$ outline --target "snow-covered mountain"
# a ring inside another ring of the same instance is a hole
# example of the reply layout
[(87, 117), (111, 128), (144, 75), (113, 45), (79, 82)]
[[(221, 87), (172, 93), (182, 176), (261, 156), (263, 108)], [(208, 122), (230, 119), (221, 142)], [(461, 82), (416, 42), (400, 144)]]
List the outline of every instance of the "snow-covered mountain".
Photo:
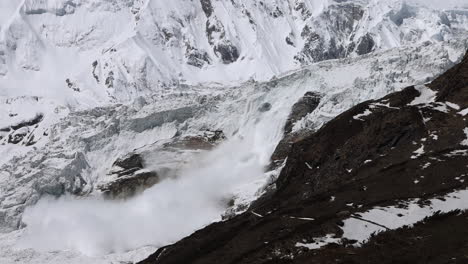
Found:
[(153, 0), (26, 0), (22, 1), (2, 1), (2, 18), (0, 40), (0, 95), (18, 96), (27, 94), (46, 97), (55, 96), (72, 106), (81, 105), (94, 105), (99, 102), (128, 102), (141, 95), (163, 94), (175, 86), (211, 82), (239, 82), (251, 79), (264, 81), (288, 71), (297, 69), (302, 65), (323, 60), (357, 56), (375, 51), (432, 41), (436, 42), (447, 41), (463, 34), (468, 26), (466, 11), (454, 10), (439, 10), (418, 6), (418, 1), (386, 0), (335, 1), (331, 0), (261, 0), (246, 1), (180, 0), (169, 1)]
[[(308, 92), (314, 92), (320, 100), (317, 110), (303, 117), (294, 124), (293, 131), (316, 130), (333, 118), (360, 102), (381, 97), (410, 85), (427, 83), (459, 61), (468, 47), (468, 8), (463, 1), (447, 1), (442, 10), (436, 2), (413, 0), (287, 0), (170, 0), (26, 0), (0, 2), (0, 230), (0, 262), (55, 263), (109, 263), (115, 260), (134, 260), (148, 255), (152, 249), (171, 243), (216, 220), (230, 207), (234, 212), (243, 210), (277, 175), (279, 171), (263, 172), (283, 134), (283, 127), (294, 104)], [(63, 197), (70, 197), (56, 201), (40, 199), (47, 196)], [(136, 198), (132, 195), (155, 185)], [(185, 221), (195, 215), (194, 221)]]

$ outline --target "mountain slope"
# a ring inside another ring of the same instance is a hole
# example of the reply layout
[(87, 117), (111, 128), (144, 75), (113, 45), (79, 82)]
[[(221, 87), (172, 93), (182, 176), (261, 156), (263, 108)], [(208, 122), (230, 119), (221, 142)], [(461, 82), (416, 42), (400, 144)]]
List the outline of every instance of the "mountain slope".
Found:
[[(446, 0), (443, 8), (435, 5), (437, 1), (405, 0), (287, 0), (248, 1), (238, 0), (25, 0), (0, 2), (0, 161), (0, 263), (113, 263), (117, 261), (138, 262), (159, 247), (175, 242), (210, 223), (234, 216), (246, 210), (251, 202), (269, 190), (256, 204), (267, 202), (293, 142), (306, 138), (343, 112), (364, 101), (376, 99), (409, 86), (427, 83), (460, 61), (467, 48), (468, 12), (463, 0)], [(451, 97), (446, 109), (457, 107)], [(356, 116), (362, 121), (371, 110)], [(277, 184), (287, 184), (287, 178), (281, 177)]]
[[(464, 213), (450, 211), (468, 210), (467, 122), (465, 117), (468, 106), (468, 53), (462, 62), (427, 85), (412, 86), (378, 100), (373, 100), (357, 105), (329, 122), (315, 133), (293, 145), (284, 168), (277, 181), (277, 189), (270, 197), (255, 204), (246, 212), (227, 221), (214, 224), (173, 245), (161, 249), (141, 263), (190, 263), (217, 263), (221, 258), (226, 263), (338, 263), (373, 263), (373, 259), (383, 263), (429, 263), (466, 262), (466, 237), (451, 234), (451, 230), (464, 230)], [(428, 244), (422, 245), (412, 239), (421, 239)], [(434, 240), (431, 235), (442, 241)]]

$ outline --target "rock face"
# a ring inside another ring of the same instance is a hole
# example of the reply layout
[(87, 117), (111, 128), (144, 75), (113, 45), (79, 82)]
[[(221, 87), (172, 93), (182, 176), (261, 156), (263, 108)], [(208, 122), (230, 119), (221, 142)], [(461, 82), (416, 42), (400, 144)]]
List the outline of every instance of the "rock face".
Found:
[[(468, 139), (466, 115), (468, 107), (468, 53), (462, 62), (426, 86), (412, 86), (378, 100), (373, 100), (357, 105), (334, 119), (316, 132), (293, 144), (285, 166), (277, 182), (277, 191), (268, 198), (256, 203), (246, 212), (227, 221), (213, 224), (174, 244), (160, 249), (142, 263), (218, 263), (222, 259), (224, 263), (461, 263), (467, 262), (466, 212), (451, 211), (461, 207), (466, 211), (466, 201), (452, 193), (465, 192), (468, 186)], [(429, 210), (439, 208), (444, 212), (423, 214), (418, 220), (412, 222), (407, 219), (416, 217), (415, 210)], [(437, 207), (453, 198), (458, 206)], [(371, 212), (385, 212), (385, 217), (372, 217)], [(353, 229), (361, 235), (368, 232), (368, 237), (362, 239), (352, 233)], [(411, 227), (402, 227), (407, 224), (416, 224)], [(371, 238), (373, 231), (378, 233)]]
[(221, 142), (226, 139), (226, 137), (223, 131), (218, 130), (216, 131), (204, 131), (203, 135), (180, 137), (176, 137), (170, 142), (164, 144), (163, 148), (170, 148), (192, 150), (209, 150), (213, 148)]
[(137, 153), (130, 153), (125, 156), (118, 159), (114, 162), (110, 173), (110, 177), (114, 177), (114, 179), (99, 185), (98, 189), (102, 191), (107, 198), (116, 199), (123, 199), (131, 197), (140, 192), (152, 186), (160, 181), (158, 173), (153, 171), (144, 170), (144, 162), (142, 156)]
[[(130, 198), (139, 193), (153, 186), (165, 178), (174, 177), (174, 172), (178, 169), (161, 166), (154, 170), (154, 168), (149, 169), (145, 164), (142, 154), (138, 153), (130, 153), (117, 159), (113, 164), (108, 176), (110, 177), (105, 182), (98, 185), (97, 187), (108, 199), (125, 199)], [(184, 154), (184, 151), (190, 152), (194, 152), (212, 149), (226, 138), (223, 132), (219, 130), (213, 131), (208, 130), (199, 135), (187, 136), (176, 136), (156, 150), (156, 155), (163, 159), (166, 155), (168, 160), (171, 155)]]
[(33, 133), (32, 133), (39, 123), (44, 119), (44, 114), (38, 113), (35, 117), (28, 120), (24, 120), (8, 127), (0, 128), (0, 132), (5, 133), (8, 137), (7, 143), (12, 144), (18, 144), (22, 143), (23, 145), (30, 146), (35, 144), (34, 137)]
[(142, 169), (143, 167), (143, 160), (141, 156), (140, 155), (135, 153), (132, 153), (122, 158), (117, 159), (114, 163), (113, 166), (117, 166), (126, 170), (133, 169)]
[(312, 92), (307, 92), (300, 101), (297, 102), (293, 107), (285, 125), (284, 131), (286, 135), (292, 132), (294, 124), (303, 118), (308, 114), (314, 111), (318, 106), (320, 102), (320, 95), (316, 93)]
[(291, 112), (286, 122), (284, 129), (284, 136), (277, 146), (271, 158), (272, 163), (269, 168), (271, 171), (281, 165), (286, 158), (293, 144), (303, 139), (313, 133), (313, 130), (303, 129), (293, 132), (293, 128), (294, 124), (302, 119), (315, 110), (318, 106), (320, 102), (320, 95), (316, 93), (312, 92), (307, 92), (297, 103), (293, 105)]
[(117, 199), (124, 199), (129, 198), (144, 190), (149, 188), (156, 184), (160, 181), (158, 174), (156, 172), (148, 171), (137, 171), (130, 174), (120, 176), (115, 180), (103, 185), (98, 187), (108, 198)]

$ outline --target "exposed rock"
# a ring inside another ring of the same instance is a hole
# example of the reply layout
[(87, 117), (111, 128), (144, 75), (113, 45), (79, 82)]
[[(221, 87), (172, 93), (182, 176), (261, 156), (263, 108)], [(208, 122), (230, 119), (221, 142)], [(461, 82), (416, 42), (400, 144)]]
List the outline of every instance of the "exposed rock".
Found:
[(220, 56), (223, 62), (223, 63), (227, 64), (235, 62), (239, 57), (240, 55), (238, 50), (236, 46), (235, 46), (229, 41), (225, 41), (225, 43), (221, 43), (215, 46), (214, 49), (215, 53), (219, 56)]
[[(468, 122), (459, 111), (468, 108), (468, 53), (462, 63), (447, 72), (427, 86), (410, 87), (380, 99), (359, 104), (332, 120), (315, 133), (293, 144), (285, 166), (277, 182), (277, 191), (268, 198), (256, 203), (246, 212), (226, 221), (213, 224), (170, 246), (161, 248), (142, 263), (184, 263), (188, 260), (193, 264), (219, 263), (220, 258), (225, 263), (378, 263), (466, 263), (466, 212), (436, 214), (413, 226), (390, 231), (380, 223), (366, 220), (358, 215), (372, 209), (390, 206), (405, 207), (405, 201), (419, 197), (421, 206), (430, 199), (435, 199), (457, 190), (467, 190), (468, 182), (462, 178), (468, 175), (468, 154), (466, 129)], [(344, 237), (343, 222), (351, 217), (375, 226), (384, 227), (382, 233), (374, 236), (360, 247), (353, 246), (355, 242)], [(333, 241), (318, 245), (316, 238), (326, 238)], [(422, 94), (437, 93), (433, 102)], [(310, 246), (300, 246), (308, 242)]]
[(105, 85), (109, 88), (113, 88), (114, 84), (114, 72), (112, 71), (110, 71), (107, 76), (106, 80), (105, 81)]
[[(118, 159), (113, 163), (112, 168), (109, 174), (110, 179), (106, 182), (98, 185), (98, 189), (102, 191), (105, 196), (110, 199), (125, 199), (133, 196), (156, 184), (161, 180), (168, 177), (173, 177), (174, 169), (162, 166), (154, 171), (145, 169), (144, 161), (140, 153), (131, 153)], [(204, 131), (202, 135), (197, 136), (175, 137), (169, 142), (162, 145), (159, 155), (164, 155), (165, 152), (172, 152), (176, 153), (182, 150), (210, 150), (226, 138), (222, 131)]]
[(291, 112), (287, 120), (284, 130), (285, 134), (291, 133), (293, 127), (296, 122), (304, 118), (308, 114), (313, 112), (318, 106), (320, 102), (321, 97), (319, 94), (312, 92), (307, 92), (297, 103), (293, 105)]
[(267, 112), (271, 110), (272, 106), (270, 103), (264, 103), (259, 109), (260, 112)]
[(295, 47), (295, 43), (292, 38), (291, 36), (287, 36), (285, 40), (288, 45)]
[(211, 0), (200, 0), (201, 5), (203, 10), (205, 14), (208, 18), (212, 15), (214, 10), (212, 5)]
[(203, 135), (197, 136), (189, 136), (181, 138), (177, 137), (171, 142), (164, 144), (164, 148), (188, 149), (195, 150), (209, 150), (215, 147), (221, 142), (226, 139), (224, 132), (219, 130), (217, 131), (204, 131)]
[(157, 173), (152, 171), (146, 171), (142, 170), (144, 171), (139, 171), (134, 174), (122, 176), (115, 180), (105, 184), (98, 186), (98, 189), (101, 190), (106, 197), (112, 199), (124, 199), (129, 198), (144, 190), (149, 188), (158, 183), (160, 179)]
[[(26, 120), (17, 124), (11, 126), (11, 127), (13, 130), (17, 130), (24, 127), (37, 125), (39, 123), (43, 120), (44, 116), (43, 114), (39, 113), (40, 114), (35, 114), (37, 115), (33, 118), (29, 120)], [(2, 131), (1, 129), (0, 131)]]
[(205, 64), (210, 64), (211, 61), (209, 56), (207, 52), (205, 51), (201, 51), (192, 47), (187, 47), (186, 53), (187, 63), (187, 64), (198, 68), (202, 68)]
[(308, 129), (302, 129), (296, 132), (292, 132), (293, 127), (296, 122), (302, 119), (315, 110), (318, 106), (321, 100), (321, 96), (315, 93), (311, 92), (307, 92), (298, 102), (293, 105), (291, 112), (286, 122), (284, 130), (284, 135), (283, 139), (279, 142), (271, 158), (271, 163), (267, 170), (273, 170), (280, 166), (286, 158), (293, 144), (309, 136), (315, 132)]
[(78, 86), (77, 87), (76, 83), (72, 82), (71, 80), (67, 78), (66, 80), (65, 80), (68, 87), (69, 88), (76, 92), (80, 92), (80, 90)]
[(130, 153), (116, 160), (113, 164), (110, 173), (110, 177), (114, 177), (114, 178), (97, 186), (97, 187), (108, 199), (124, 199), (129, 198), (142, 191), (153, 186), (161, 180), (157, 172), (153, 171), (144, 170), (144, 161), (141, 155), (137, 153)]
[(117, 159), (113, 164), (113, 166), (117, 166), (126, 170), (135, 168), (140, 169), (144, 168), (143, 167), (143, 160), (141, 156), (139, 154), (135, 153), (130, 153), (124, 157)]
[(92, 64), (93, 70), (92, 69), (92, 74), (97, 83), (100, 83), (99, 77), (96, 72), (97, 67), (98, 65), (98, 61), (94, 61)]
[[(301, 33), (301, 36), (305, 41), (303, 48), (294, 58), (303, 64), (332, 59), (336, 59), (345, 57), (347, 53), (346, 51), (353, 48), (356, 44), (352, 41), (348, 43), (342, 41), (341, 38), (347, 35), (347, 38), (351, 38), (354, 31), (354, 27), (357, 22), (362, 19), (364, 12), (361, 6), (354, 3), (343, 3), (339, 5), (331, 5), (324, 13), (320, 15), (320, 19), (314, 24), (309, 24), (304, 27)], [(323, 27), (329, 28), (330, 32), (334, 32), (334, 36), (328, 36), (323, 34), (321, 30)]]
[(356, 49), (356, 53), (359, 55), (362, 55), (370, 53), (373, 50), (375, 43), (371, 35), (370, 34), (366, 34), (365, 36), (360, 39), (358, 45)]
[(10, 134), (8, 138), (8, 143), (15, 144), (17, 144), (21, 142), (27, 135), (30, 131), (28, 127), (23, 127)]
[(293, 145), (294, 144), (300, 141), (314, 133), (315, 132), (311, 130), (304, 129), (296, 132), (293, 132), (286, 134), (276, 147), (271, 157), (271, 163), (267, 170), (269, 171), (275, 169), (279, 166), (283, 164), (284, 161), (287, 157)]

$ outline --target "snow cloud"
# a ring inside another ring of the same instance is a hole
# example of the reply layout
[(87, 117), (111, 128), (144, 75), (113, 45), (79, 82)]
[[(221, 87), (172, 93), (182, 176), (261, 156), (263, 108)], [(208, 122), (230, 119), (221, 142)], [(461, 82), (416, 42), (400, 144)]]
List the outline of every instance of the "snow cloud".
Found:
[(263, 177), (263, 167), (257, 154), (245, 152), (248, 142), (238, 139), (223, 145), (218, 149), (205, 155), (184, 170), (179, 178), (167, 180), (156, 185), (139, 196), (123, 202), (92, 198), (78, 199), (69, 197), (58, 199), (43, 199), (34, 207), (28, 209), (23, 216), (23, 220), (28, 226), (26, 235), (21, 244), (22, 247), (30, 247), (40, 250), (75, 250), (90, 256), (96, 256), (111, 253), (120, 253), (148, 245), (163, 246), (174, 242), (190, 234), (194, 231), (215, 220), (219, 220), (233, 194), (244, 185), (248, 185), (253, 179)]

